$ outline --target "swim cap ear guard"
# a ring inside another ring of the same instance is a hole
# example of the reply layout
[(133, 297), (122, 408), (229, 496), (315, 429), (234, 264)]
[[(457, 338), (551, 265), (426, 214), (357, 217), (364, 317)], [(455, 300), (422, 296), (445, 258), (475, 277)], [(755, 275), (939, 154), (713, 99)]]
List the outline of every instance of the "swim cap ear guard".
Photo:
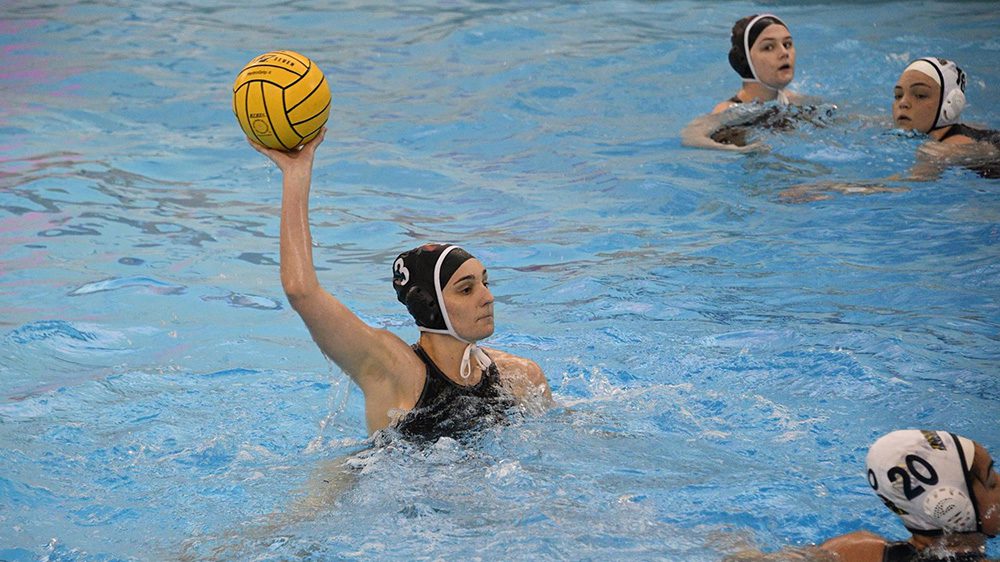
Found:
[(449, 325), (446, 312), (443, 308), (442, 289), (457, 269), (472, 256), (457, 246), (436, 244), (428, 244), (400, 254), (393, 263), (393, 285), (399, 301), (407, 306), (407, 309), (414, 318), (418, 326), (443, 333), (449, 333)]
[(441, 319), (440, 306), (435, 298), (433, 294), (427, 292), (423, 287), (417, 286), (412, 286), (405, 294), (404, 302), (409, 313), (417, 320), (418, 324), (433, 327), (443, 324)]
[(972, 490), (970, 473), (975, 451), (973, 442), (966, 438), (942, 431), (900, 430), (881, 437), (870, 448), (866, 459), (868, 482), (885, 505), (900, 517), (909, 531), (926, 535), (936, 535), (947, 533), (982, 532), (982, 525)]

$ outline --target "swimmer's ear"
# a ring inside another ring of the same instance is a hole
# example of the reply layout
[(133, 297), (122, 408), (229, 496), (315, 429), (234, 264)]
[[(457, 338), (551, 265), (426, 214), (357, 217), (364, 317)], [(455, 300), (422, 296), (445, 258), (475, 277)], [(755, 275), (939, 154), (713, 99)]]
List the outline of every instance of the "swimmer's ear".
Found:
[(413, 286), (406, 293), (405, 303), (410, 314), (417, 320), (418, 324), (428, 327), (435, 327), (442, 321), (440, 307), (435, 297), (422, 287), (418, 286)]

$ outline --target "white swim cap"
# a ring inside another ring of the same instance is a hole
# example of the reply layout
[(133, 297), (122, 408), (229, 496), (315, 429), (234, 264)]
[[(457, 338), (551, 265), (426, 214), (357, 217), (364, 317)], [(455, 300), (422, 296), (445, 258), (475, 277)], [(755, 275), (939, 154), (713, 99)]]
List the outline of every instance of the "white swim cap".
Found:
[(937, 115), (931, 130), (957, 123), (960, 115), (966, 104), (965, 92), (966, 82), (966, 74), (952, 61), (938, 58), (928, 57), (919, 59), (909, 64), (904, 71), (915, 70), (929, 76), (941, 89), (941, 95)]
[(970, 483), (970, 472), (975, 452), (974, 443), (970, 440), (945, 431), (898, 430), (879, 438), (870, 448), (866, 460), (868, 482), (887, 506), (901, 518), (906, 528), (912, 532), (932, 534), (981, 531), (981, 525)]

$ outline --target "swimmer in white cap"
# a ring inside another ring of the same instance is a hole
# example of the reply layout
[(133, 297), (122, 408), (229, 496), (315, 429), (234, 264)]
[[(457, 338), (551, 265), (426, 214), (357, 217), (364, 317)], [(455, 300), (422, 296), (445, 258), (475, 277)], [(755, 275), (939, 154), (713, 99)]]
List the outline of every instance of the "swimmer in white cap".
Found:
[(283, 191), (280, 233), (280, 264), (282, 285), (291, 305), (301, 317), (321, 351), (332, 360), (364, 391), (367, 428), (370, 434), (391, 426), (408, 436), (437, 438), (470, 428), (480, 419), (497, 419), (514, 401), (545, 405), (551, 398), (551, 391), (542, 371), (536, 362), (497, 350), (480, 348), (477, 343), (494, 332), (493, 299), (484, 265), (465, 251), (453, 245), (425, 245), (399, 255), (392, 266), (393, 287), (421, 329), (419, 343), (410, 346), (392, 332), (367, 325), (320, 285), (313, 262), (309, 214), (309, 195), (315, 151), (324, 139), (325, 131), (299, 149), (288, 152), (272, 150), (251, 142), (251, 146), (274, 162), (283, 173)]
[(825, 551), (836, 554), (841, 560), (858, 562), (957, 561), (985, 560), (985, 542), (1000, 533), (1000, 479), (989, 452), (979, 444), (967, 438), (943, 431), (899, 430), (883, 436), (872, 445), (866, 459), (868, 484), (887, 507), (900, 518), (911, 535), (909, 540), (894, 542), (868, 531), (858, 531), (829, 540), (819, 547)]
[(922, 147), (924, 159), (923, 168), (915, 170), (914, 176), (938, 175), (943, 165), (953, 162), (960, 163), (985, 177), (1000, 178), (1000, 131), (971, 127), (960, 122), (960, 116), (966, 105), (966, 74), (953, 61), (934, 57), (924, 57), (911, 62), (901, 74), (893, 90), (892, 116), (897, 128), (925, 133), (933, 142)]
[(857, 531), (831, 539), (818, 546), (786, 549), (775, 553), (766, 554), (751, 550), (726, 557), (726, 562), (759, 562), (775, 560), (830, 560), (848, 562), (968, 562), (985, 560), (986, 541), (1000, 533), (1000, 475), (996, 472), (993, 459), (983, 446), (967, 438), (943, 431), (898, 430), (881, 437), (870, 447), (866, 460), (866, 479), (874, 493), (902, 522), (911, 535), (906, 541), (891, 541), (870, 531)]
[(893, 89), (892, 117), (894, 125), (899, 129), (925, 134), (929, 140), (919, 147), (915, 163), (909, 171), (873, 181), (859, 182), (826, 181), (795, 186), (782, 193), (783, 198), (796, 201), (806, 201), (829, 198), (828, 192), (863, 194), (890, 191), (906, 191), (901, 187), (888, 187), (885, 182), (918, 181), (930, 181), (939, 178), (944, 171), (952, 166), (966, 168), (985, 178), (1000, 179), (1000, 131), (973, 127), (960, 122), (960, 117), (967, 104), (965, 93), (967, 79), (965, 73), (952, 61), (935, 57), (924, 57), (911, 62), (903, 71)]

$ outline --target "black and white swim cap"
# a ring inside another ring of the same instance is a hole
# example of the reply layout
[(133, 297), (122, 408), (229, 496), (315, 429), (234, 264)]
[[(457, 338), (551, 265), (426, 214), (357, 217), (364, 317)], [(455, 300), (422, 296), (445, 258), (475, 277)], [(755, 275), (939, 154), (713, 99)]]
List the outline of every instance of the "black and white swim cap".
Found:
[(750, 49), (764, 29), (773, 24), (777, 24), (787, 28), (786, 24), (776, 16), (771, 14), (755, 14), (741, 19), (733, 25), (731, 39), (731, 47), (728, 57), (731, 66), (743, 79), (757, 81), (759, 80), (750, 58)]
[(866, 459), (868, 483), (887, 506), (900, 517), (908, 531), (926, 534), (957, 533), (981, 531), (982, 525), (972, 490), (970, 472), (974, 459), (975, 443), (967, 438), (943, 431), (909, 430), (898, 430), (881, 437), (870, 448)]
[(414, 318), (420, 331), (449, 335), (467, 344), (460, 364), (459, 373), (462, 378), (469, 378), (471, 374), (471, 359), (475, 358), (480, 368), (485, 370), (493, 363), (492, 359), (473, 342), (461, 337), (453, 327), (444, 302), (443, 289), (458, 269), (473, 256), (456, 245), (427, 244), (399, 254), (393, 265), (393, 285), (399, 301), (403, 303)]
[(904, 71), (914, 70), (926, 75), (934, 81), (941, 89), (941, 94), (936, 118), (930, 130), (958, 123), (960, 114), (966, 105), (965, 91), (967, 78), (965, 73), (953, 61), (932, 57), (926, 57), (914, 61), (907, 66)]
[(399, 301), (404, 304), (419, 326), (430, 329), (447, 331), (450, 327), (442, 298), (442, 291), (454, 273), (462, 264), (473, 256), (458, 246), (441, 244), (427, 244), (399, 254), (393, 265), (393, 285)]

